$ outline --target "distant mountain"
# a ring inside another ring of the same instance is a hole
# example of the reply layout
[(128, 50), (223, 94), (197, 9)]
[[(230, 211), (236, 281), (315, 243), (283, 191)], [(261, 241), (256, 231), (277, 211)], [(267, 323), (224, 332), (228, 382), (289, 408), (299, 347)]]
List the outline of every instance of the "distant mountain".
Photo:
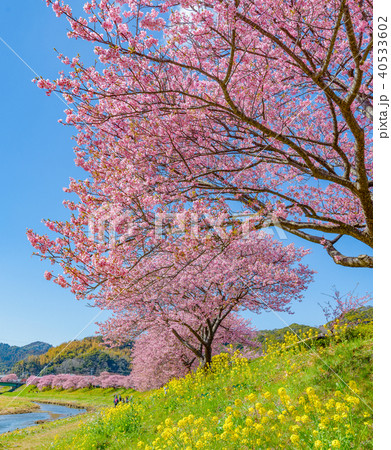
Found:
[(17, 346), (11, 346), (8, 344), (0, 343), (0, 373), (9, 372), (15, 363), (26, 358), (31, 355), (40, 355), (46, 353), (52, 346), (48, 343), (37, 341), (21, 347)]
[(131, 351), (131, 344), (114, 349), (106, 347), (101, 336), (96, 336), (68, 342), (62, 344), (58, 346), (49, 348), (46, 353), (35, 356), (31, 355), (15, 364), (11, 371), (21, 377), (32, 375), (60, 374), (61, 373), (87, 375), (97, 375), (105, 371), (125, 375), (129, 375), (130, 371)]

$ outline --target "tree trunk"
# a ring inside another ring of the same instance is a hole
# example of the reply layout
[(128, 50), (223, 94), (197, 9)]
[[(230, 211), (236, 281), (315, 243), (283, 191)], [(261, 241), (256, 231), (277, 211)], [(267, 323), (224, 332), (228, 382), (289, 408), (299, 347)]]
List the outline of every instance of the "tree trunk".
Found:
[(204, 349), (205, 351), (201, 361), (201, 366), (204, 368), (208, 368), (211, 366), (212, 358), (212, 348), (211, 344), (207, 344), (209, 345), (204, 345)]

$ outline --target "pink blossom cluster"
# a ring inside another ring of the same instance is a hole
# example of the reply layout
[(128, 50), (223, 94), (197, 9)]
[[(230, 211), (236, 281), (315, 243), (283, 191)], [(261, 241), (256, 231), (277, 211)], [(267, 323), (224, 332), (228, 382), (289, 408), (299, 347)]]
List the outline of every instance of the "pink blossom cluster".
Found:
[[(153, 386), (160, 375), (163, 380), (192, 366), (189, 362), (208, 364), (226, 332), (237, 330), (239, 312), (288, 311), (292, 302), (299, 301), (312, 278), (312, 271), (300, 262), (307, 251), (280, 242), (259, 230), (272, 224), (324, 248), (335, 263), (352, 267), (372, 267), (372, 255), (345, 255), (337, 248), (346, 235), (370, 247), (373, 243), (371, 118), (372, 114), (372, 15), (369, 3), (350, 0), (325, 3), (313, 0), (291, 2), (271, 0), (168, 0), (90, 1), (84, 5), (84, 17), (75, 16), (64, 0), (46, 0), (58, 16), (65, 16), (69, 23), (69, 37), (93, 42), (98, 64), (88, 67), (80, 60), (60, 56), (68, 73), (61, 73), (56, 81), (40, 79), (37, 84), (48, 93), (59, 92), (69, 104), (65, 122), (76, 129), (75, 163), (89, 174), (87, 180), (71, 180), (65, 191), (74, 197), (63, 204), (71, 211), (69, 221), (45, 221), (50, 235), (40, 235), (28, 229), (28, 239), (41, 257), (59, 265), (61, 274), (46, 273), (44, 277), (114, 314), (101, 328), (108, 342), (116, 343), (136, 339), (135, 358)], [(233, 210), (254, 215), (245, 239)], [(166, 354), (167, 372), (157, 362)], [(158, 223), (159, 216), (173, 218)], [(184, 355), (185, 369), (181, 366), (180, 355)]]
[[(161, 327), (154, 325), (137, 339), (133, 348), (132, 357), (132, 371), (130, 376), (136, 390), (143, 391), (159, 388), (164, 385), (173, 378), (180, 378), (195, 370), (199, 366), (200, 362), (192, 351), (180, 342), (169, 327)], [(255, 332), (250, 326), (249, 322), (237, 316), (231, 315), (219, 330), (214, 340), (212, 351), (212, 356), (224, 351), (231, 351), (227, 343), (244, 344), (242, 352), (245, 357), (253, 358), (260, 356), (261, 352), (260, 346), (253, 340)], [(181, 335), (190, 345), (197, 346), (197, 339), (186, 326), (176, 326)]]
[[(300, 264), (301, 259), (307, 252), (292, 245), (284, 246), (265, 233), (251, 233), (245, 241), (231, 233), (217, 241), (213, 239), (208, 243), (190, 238), (176, 238), (172, 241), (166, 240), (153, 254), (140, 260), (136, 268), (125, 276), (107, 279), (106, 285), (101, 287), (100, 293), (96, 300), (97, 305), (113, 311), (113, 316), (101, 326), (101, 331), (107, 342), (117, 344), (130, 340), (143, 339), (143, 332), (149, 333), (151, 329), (166, 330), (173, 335), (204, 364), (209, 363), (220, 333), (225, 329), (226, 337), (230, 332), (232, 337), (228, 342), (233, 342), (237, 329), (241, 337), (250, 334), (248, 326), (240, 321), (237, 314), (244, 310), (260, 313), (268, 310), (289, 312), (291, 303), (302, 298), (303, 292), (311, 281), (313, 272), (306, 266)], [(113, 299), (113, 291), (117, 293)], [(156, 344), (160, 345), (158, 338)]]
[(372, 295), (369, 293), (360, 296), (353, 290), (343, 294), (334, 286), (333, 289), (333, 293), (328, 296), (332, 299), (324, 304), (320, 304), (327, 321), (332, 321), (338, 318), (338, 319), (342, 320), (349, 313), (364, 307), (373, 300)]
[(0, 380), (2, 382), (17, 382), (19, 381), (19, 377), (15, 374), (8, 374), (6, 375), (1, 377)]
[(25, 383), (28, 385), (35, 385), (40, 390), (46, 388), (72, 390), (92, 387), (109, 388), (125, 388), (127, 389), (134, 388), (130, 376), (125, 376), (106, 372), (102, 372), (99, 376), (80, 375), (68, 374), (45, 375), (40, 377), (38, 376), (30, 376)]
[[(37, 84), (48, 93), (58, 91), (72, 107), (66, 111), (66, 122), (77, 129), (76, 163), (92, 175), (92, 183), (71, 182), (70, 190), (81, 197), (81, 204), (74, 207), (83, 213), (98, 205), (127, 209), (150, 224), (147, 212), (162, 205), (187, 205), (197, 197), (209, 202), (209, 207), (220, 209), (233, 201), (253, 212), (274, 219), (283, 228), (305, 239), (322, 245), (337, 264), (370, 267), (371, 257), (346, 257), (336, 249), (334, 235), (348, 236), (372, 246), (372, 147), (371, 128), (372, 106), (372, 14), (369, 2), (333, 1), (327, 6), (315, 0), (297, 2), (246, 0), (236, 3), (226, 0), (140, 1), (86, 2), (83, 17), (76, 16), (64, 1), (46, 0), (57, 16), (64, 15), (70, 23), (69, 37), (95, 42), (94, 51), (101, 65), (86, 67), (81, 61), (60, 56), (65, 65), (73, 70), (53, 81), (40, 79)], [(135, 199), (145, 214), (135, 214)], [(59, 223), (58, 232), (69, 232)]]

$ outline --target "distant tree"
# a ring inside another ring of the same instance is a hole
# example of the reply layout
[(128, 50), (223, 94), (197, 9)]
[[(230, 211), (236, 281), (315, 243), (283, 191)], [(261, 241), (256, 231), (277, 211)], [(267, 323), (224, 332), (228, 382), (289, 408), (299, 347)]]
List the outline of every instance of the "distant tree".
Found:
[(49, 388), (70, 390), (81, 389), (89, 387), (98, 387), (105, 388), (120, 387), (128, 389), (132, 387), (132, 383), (130, 377), (106, 372), (97, 377), (91, 376), (76, 375), (72, 374), (45, 375), (41, 377), (32, 376), (27, 379), (26, 384), (29, 385), (35, 385), (40, 390)]
[(71, 359), (67, 359), (62, 362), (55, 369), (56, 373), (65, 373), (63, 374), (72, 373), (80, 373), (80, 370), (83, 366), (83, 360), (80, 358), (73, 358)]
[(37, 386), (40, 379), (41, 378), (33, 375), (29, 377), (28, 378), (26, 381), (26, 385), (29, 386), (33, 385)]
[(19, 381), (19, 379), (17, 375), (15, 374), (8, 374), (4, 376), (1, 379), (2, 382), (15, 382)]
[(350, 313), (354, 311), (362, 308), (370, 302), (372, 301), (372, 295), (368, 293), (364, 295), (360, 296), (355, 293), (355, 289), (347, 292), (348, 293), (342, 294), (334, 285), (332, 294), (328, 294), (326, 295), (332, 299), (320, 305), (326, 318), (327, 322), (333, 321), (338, 318), (343, 321), (346, 316)]
[(29, 373), (29, 370), (23, 370), (17, 371), (14, 367), (19, 361), (28, 359), (29, 355), (38, 355), (46, 352), (52, 345), (42, 342), (34, 342), (20, 347), (18, 346), (11, 346), (7, 344), (0, 343), (0, 372), (4, 372), (6, 373), (11, 371), (19, 375), (24, 375), (25, 373)]
[[(183, 237), (161, 247), (159, 252), (143, 259), (128, 277), (112, 277), (102, 288), (97, 299), (97, 304), (113, 311), (114, 316), (101, 326), (102, 333), (109, 342), (120, 343), (128, 339), (137, 340), (137, 334), (152, 327), (168, 328), (184, 347), (191, 351), (203, 366), (210, 364), (217, 336), (223, 332), (235, 336), (236, 330), (243, 337), (243, 330), (239, 330), (239, 322), (232, 319), (239, 312), (245, 310), (259, 313), (265, 310), (288, 311), (292, 301), (301, 299), (304, 291), (312, 279), (312, 271), (300, 263), (301, 259), (307, 252), (290, 245), (285, 247), (265, 233), (250, 233), (244, 240), (233, 233), (224, 240), (197, 240)], [(113, 292), (117, 293), (113, 299)]]

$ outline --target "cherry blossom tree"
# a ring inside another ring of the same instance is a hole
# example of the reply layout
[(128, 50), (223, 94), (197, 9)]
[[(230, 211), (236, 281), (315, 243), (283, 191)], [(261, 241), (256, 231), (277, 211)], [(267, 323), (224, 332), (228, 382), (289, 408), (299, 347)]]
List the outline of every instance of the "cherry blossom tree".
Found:
[[(101, 326), (101, 330), (107, 341), (118, 344), (128, 340), (134, 340), (145, 331), (167, 328), (183, 346), (190, 350), (202, 365), (210, 365), (216, 338), (226, 339), (230, 342), (249, 334), (248, 325), (234, 316), (244, 310), (260, 313), (264, 310), (289, 311), (290, 302), (302, 299), (302, 294), (312, 279), (312, 271), (299, 262), (308, 251), (295, 248), (292, 244), (285, 247), (264, 232), (252, 232), (245, 239), (232, 233), (225, 239), (197, 240), (191, 237), (178, 238), (168, 246), (167, 242), (150, 256), (138, 261), (137, 267), (133, 267), (126, 277), (104, 274), (105, 282), (95, 297), (95, 305), (113, 311), (113, 317)], [(149, 344), (149, 337), (155, 342), (154, 333), (141, 339)], [(188, 362), (188, 354), (184, 353)]]
[(364, 307), (370, 302), (372, 301), (372, 295), (368, 293), (364, 295), (360, 296), (356, 295), (354, 289), (343, 294), (333, 285), (333, 291), (331, 295), (327, 295), (332, 299), (325, 303), (320, 305), (326, 318), (327, 322), (333, 321), (337, 318), (342, 321), (348, 313), (355, 311)]
[[(92, 179), (71, 182), (69, 191), (80, 195), (80, 204), (67, 202), (67, 207), (80, 213), (69, 225), (49, 221), (47, 225), (65, 236), (54, 243), (41, 236), (39, 247), (48, 248), (63, 261), (71, 256), (70, 243), (81, 244), (81, 236), (91, 214), (97, 211), (112, 222), (125, 213), (130, 218), (134, 239), (145, 242), (156, 211), (175, 212), (198, 207), (200, 201), (211, 210), (218, 210), (224, 223), (233, 224), (235, 211), (241, 208), (254, 215), (259, 229), (271, 223), (308, 241), (322, 245), (336, 263), (350, 267), (373, 267), (371, 254), (349, 255), (337, 250), (341, 239), (352, 238), (371, 247), (373, 242), (371, 121), (372, 117), (372, 6), (369, 0), (294, 1), (256, 0), (168, 0), (90, 1), (84, 5), (84, 18), (73, 14), (70, 6), (60, 1), (47, 0), (58, 16), (66, 16), (70, 25), (69, 37), (93, 42), (98, 61), (95, 66), (85, 66), (79, 58), (60, 57), (69, 70), (54, 81), (39, 79), (38, 84), (43, 90), (61, 92), (68, 103), (66, 122), (77, 129), (76, 163), (91, 174)], [(56, 281), (63, 286), (67, 282), (60, 276)]]
[(76, 389), (80, 389), (87, 388), (94, 386), (95, 381), (96, 377), (89, 375), (91, 376), (81, 376), (76, 386)]
[(18, 382), (19, 380), (18, 376), (15, 374), (8, 374), (2, 377), (1, 376), (1, 381), (4, 382)]
[[(199, 361), (190, 346), (201, 351), (202, 346), (192, 332), (185, 326), (180, 324), (175, 326), (177, 332), (181, 337), (180, 341), (169, 326), (158, 325), (154, 323), (137, 339), (132, 350), (132, 371), (130, 376), (137, 390), (142, 391), (159, 388), (174, 378), (183, 377), (198, 367)], [(225, 349), (224, 345), (231, 343), (238, 344), (243, 344), (252, 349), (259, 347), (256, 342), (251, 340), (255, 335), (255, 331), (250, 327), (248, 322), (238, 316), (230, 315), (224, 323), (224, 327), (220, 327), (216, 334), (211, 351), (212, 355), (218, 354)], [(182, 345), (183, 340), (189, 345)]]
[(62, 374), (58, 374), (53, 377), (51, 384), (52, 389), (53, 388), (57, 388), (70, 389), (75, 388), (77, 376), (76, 375)]
[(27, 386), (34, 385), (36, 386), (38, 384), (40, 377), (39, 377), (32, 375), (31, 376), (27, 378), (26, 383)]
[(52, 388), (62, 388), (66, 390), (72, 390), (76, 389), (76, 387), (79, 381), (80, 377), (76, 375), (72, 374), (68, 375), (64, 376), (66, 377), (58, 377), (60, 376), (56, 375), (51, 385)]
[(36, 385), (39, 390), (42, 390), (46, 388), (50, 388), (52, 387), (52, 383), (55, 379), (55, 375), (51, 374), (49, 375), (45, 375), (41, 377), (35, 377), (38, 378), (38, 382)]
[(143, 333), (136, 341), (132, 351), (132, 368), (131, 375), (135, 388), (139, 391), (144, 391), (158, 388), (167, 383), (170, 379), (184, 377), (195, 366), (196, 358), (190, 350), (183, 346), (167, 327), (151, 327), (148, 331)]

